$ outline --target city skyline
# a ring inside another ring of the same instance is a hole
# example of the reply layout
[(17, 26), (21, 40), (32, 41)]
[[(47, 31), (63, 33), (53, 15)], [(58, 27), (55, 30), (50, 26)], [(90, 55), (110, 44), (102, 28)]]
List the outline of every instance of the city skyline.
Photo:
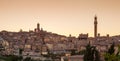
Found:
[(24, 31), (34, 30), (34, 27), (35, 29), (37, 23), (40, 23), (40, 27), (41, 27), (49, 32), (51, 32), (63, 35), (69, 36), (69, 34), (74, 35), (72, 36), (77, 36), (81, 33), (89, 33), (89, 36), (94, 36), (94, 17), (95, 15), (99, 18), (97, 19), (98, 23), (98, 33), (100, 33), (102, 35), (110, 34), (110, 36), (116, 35), (120, 35), (120, 16), (120, 9), (119, 0), (90, 0), (92, 1), (86, 0), (50, 0), (51, 1), (47, 0), (44, 1), (40, 0), (4, 0), (0, 0), (0, 31), (4, 30), (11, 31), (19, 31), (21, 28)]

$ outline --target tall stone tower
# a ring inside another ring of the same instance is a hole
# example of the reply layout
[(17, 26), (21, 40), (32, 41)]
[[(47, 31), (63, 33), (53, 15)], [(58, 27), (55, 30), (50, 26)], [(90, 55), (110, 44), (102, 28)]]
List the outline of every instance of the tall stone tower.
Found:
[(98, 37), (97, 36), (97, 24), (98, 24), (97, 20), (97, 16), (95, 16), (94, 19), (94, 38)]
[(37, 30), (39, 33), (40, 29), (40, 25), (41, 24), (37, 23)]

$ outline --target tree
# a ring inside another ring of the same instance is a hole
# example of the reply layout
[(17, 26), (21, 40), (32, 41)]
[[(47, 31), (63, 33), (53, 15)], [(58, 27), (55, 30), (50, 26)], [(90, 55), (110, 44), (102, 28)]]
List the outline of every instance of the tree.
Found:
[(118, 51), (116, 55), (119, 61), (120, 61), (120, 45), (118, 45)]
[(100, 58), (99, 53), (96, 49), (96, 47), (90, 45), (90, 42), (86, 47), (86, 49), (84, 55), (84, 61), (100, 61)]
[(82, 50), (80, 51), (76, 54), (83, 55), (84, 55), (85, 51), (86, 50)]
[(95, 49), (95, 61), (100, 61), (100, 56), (99, 51)]
[(91, 48), (92, 48), (90, 44), (89, 43), (86, 47), (86, 48), (84, 56), (84, 61), (92, 61), (93, 57), (92, 58), (91, 51), (92, 51)]
[(105, 61), (118, 61), (118, 57), (114, 54), (105, 53), (104, 58), (105, 56)]
[(30, 57), (26, 57), (23, 61), (31, 61), (31, 58)]
[(108, 51), (109, 54), (113, 54), (115, 50), (114, 47), (115, 46), (113, 42)]
[(115, 46), (114, 43), (113, 43), (108, 50), (104, 55), (104, 57), (105, 61), (119, 61), (118, 57), (117, 56), (117, 55), (119, 52), (116, 54), (113, 52), (115, 51), (114, 46)]
[(18, 56), (12, 55), (8, 55), (10, 56), (6, 57), (6, 61), (20, 61)]
[(71, 55), (75, 55), (76, 54), (76, 50), (74, 49), (72, 50), (71, 51)]
[(65, 58), (64, 61), (68, 61), (68, 58)]
[(19, 51), (19, 55), (22, 55), (23, 49), (20, 48)]

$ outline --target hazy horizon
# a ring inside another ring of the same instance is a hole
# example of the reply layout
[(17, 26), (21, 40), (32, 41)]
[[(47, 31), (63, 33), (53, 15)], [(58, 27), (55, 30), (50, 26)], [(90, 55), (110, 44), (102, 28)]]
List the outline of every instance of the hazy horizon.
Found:
[(57, 33), (63, 35), (69, 36), (70, 33), (73, 36), (77, 36), (81, 33), (89, 33), (89, 36), (93, 36), (94, 34), (94, 16), (97, 15), (98, 19), (98, 33), (100, 33), (102, 35), (110, 34), (110, 36), (116, 35), (120, 35), (120, 0), (0, 0), (0, 31), (4, 30), (11, 31), (18, 31), (21, 29), (24, 31), (34, 30), (35, 27), (36, 29), (37, 23), (40, 23), (40, 27), (41, 27), (49, 32)]

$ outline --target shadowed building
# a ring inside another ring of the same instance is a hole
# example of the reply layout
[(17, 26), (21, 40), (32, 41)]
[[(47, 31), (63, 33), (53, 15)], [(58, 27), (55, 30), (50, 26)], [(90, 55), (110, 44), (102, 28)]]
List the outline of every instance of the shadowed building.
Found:
[(87, 40), (88, 38), (88, 33), (86, 34), (79, 34), (78, 39), (81, 40)]
[(36, 27), (34, 31), (36, 32), (40, 32), (40, 25), (41, 24), (37, 23), (37, 29)]

